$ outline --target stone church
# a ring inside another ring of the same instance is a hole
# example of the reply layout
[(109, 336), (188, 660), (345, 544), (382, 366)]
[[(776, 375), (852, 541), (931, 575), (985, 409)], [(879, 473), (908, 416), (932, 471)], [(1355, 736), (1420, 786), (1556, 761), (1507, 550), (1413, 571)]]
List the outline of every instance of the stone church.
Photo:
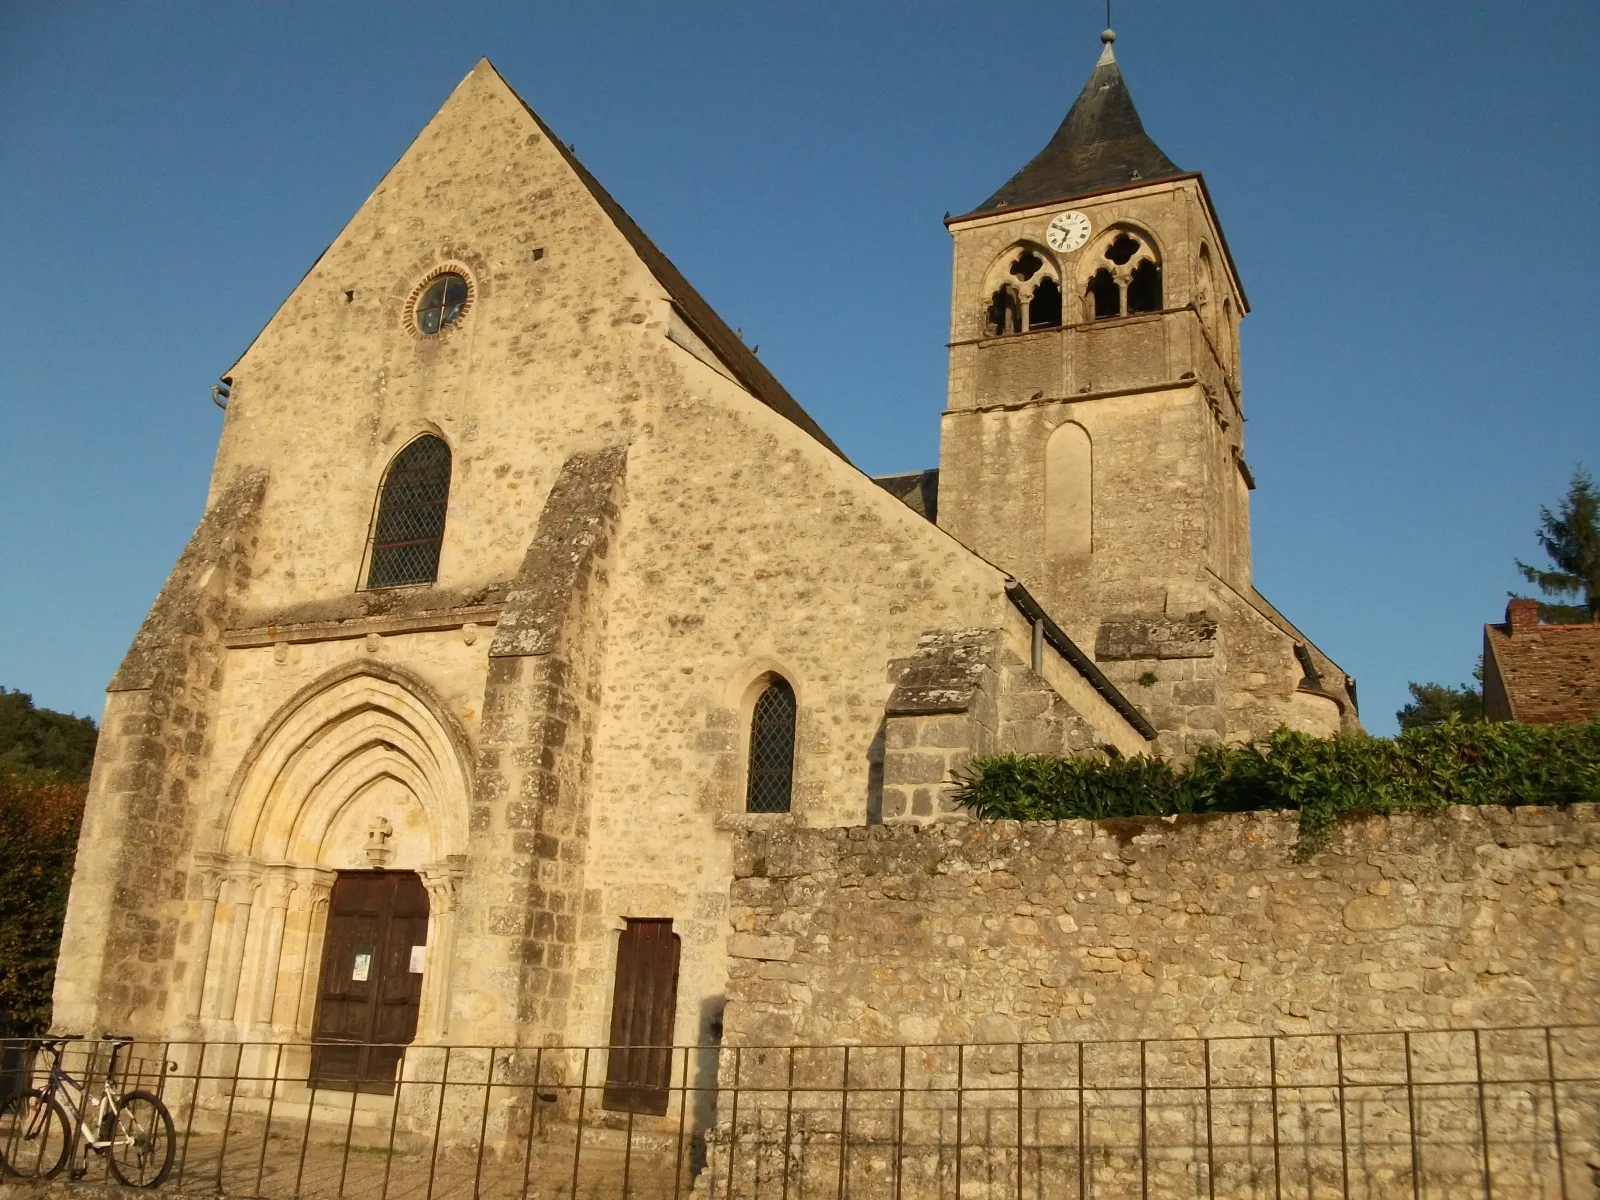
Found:
[[(1108, 38), (1087, 85), (1046, 147), (982, 204), (947, 222), (954, 249), (947, 396), (938, 469), (874, 480), (857, 468), (487, 60), (474, 67), (222, 380), (227, 409), (204, 515), (110, 684), (56, 981), (57, 1028), (162, 1037), (324, 1044), (308, 1068), (325, 1086), (393, 1074), (398, 1053), (362, 1045), (690, 1045), (718, 1037), (725, 984), (732, 841), (741, 828), (958, 820), (950, 783), (970, 755), (997, 752), (1187, 756), (1204, 743), (1251, 741), (1283, 725), (1324, 735), (1357, 728), (1353, 681), (1253, 588), (1237, 328), (1249, 307), (1201, 174), (1175, 166), (1142, 129)], [(614, 1054), (607, 1104), (650, 1109), (654, 1069)]]

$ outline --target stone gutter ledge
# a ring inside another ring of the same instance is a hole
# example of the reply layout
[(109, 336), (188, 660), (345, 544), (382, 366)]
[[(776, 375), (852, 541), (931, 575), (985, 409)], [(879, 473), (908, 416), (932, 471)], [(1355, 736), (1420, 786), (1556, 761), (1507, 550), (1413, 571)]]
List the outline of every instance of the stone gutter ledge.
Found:
[(414, 614), (375, 616), (323, 622), (309, 622), (230, 629), (223, 636), (223, 644), (230, 649), (255, 648), (281, 643), (304, 643), (362, 638), (370, 634), (387, 635), (454, 630), (468, 625), (493, 626), (499, 622), (501, 608), (497, 605), (485, 605)]

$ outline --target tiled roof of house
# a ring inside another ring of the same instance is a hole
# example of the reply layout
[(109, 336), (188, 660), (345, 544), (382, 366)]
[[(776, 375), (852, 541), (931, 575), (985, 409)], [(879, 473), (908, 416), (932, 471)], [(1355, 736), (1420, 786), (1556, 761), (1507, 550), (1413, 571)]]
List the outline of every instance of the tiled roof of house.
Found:
[(1493, 658), (1514, 720), (1536, 724), (1600, 718), (1600, 624), (1516, 626), (1509, 621), (1505, 624), (1485, 626), (1485, 649)]

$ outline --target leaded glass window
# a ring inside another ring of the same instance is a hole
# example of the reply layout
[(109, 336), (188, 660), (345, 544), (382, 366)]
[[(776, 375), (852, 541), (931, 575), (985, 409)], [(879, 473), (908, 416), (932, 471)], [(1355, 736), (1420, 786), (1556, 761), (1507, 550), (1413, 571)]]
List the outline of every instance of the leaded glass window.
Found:
[(748, 774), (747, 811), (754, 813), (785, 813), (790, 812), (796, 719), (796, 699), (792, 688), (784, 679), (774, 677), (756, 701), (752, 717)]
[(414, 313), (418, 330), (425, 335), (434, 335), (449, 327), (463, 315), (469, 294), (466, 278), (453, 272), (440, 275), (430, 283), (416, 301)]
[(445, 526), (452, 458), (447, 444), (439, 438), (427, 434), (411, 442), (394, 458), (380, 489), (367, 584), (367, 588), (382, 588), (433, 582), (437, 578), (441, 544)]

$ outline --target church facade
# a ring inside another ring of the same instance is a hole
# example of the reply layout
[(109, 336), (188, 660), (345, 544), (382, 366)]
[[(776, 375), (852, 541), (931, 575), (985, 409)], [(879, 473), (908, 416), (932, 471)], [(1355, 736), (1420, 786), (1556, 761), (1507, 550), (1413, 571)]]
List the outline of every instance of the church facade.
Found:
[[(1201, 177), (1177, 169), (1144, 134), (1108, 44), (1089, 84), (1047, 149), (978, 210), (948, 222), (955, 247), (948, 397), (939, 470), (874, 481), (854, 466), (486, 60), (476, 65), (226, 376), (226, 416), (204, 516), (111, 683), (56, 979), (57, 1028), (175, 1038), (321, 1044), (684, 1045), (716, 1039), (726, 978), (733, 838), (741, 828), (957, 820), (951, 781), (972, 753), (1189, 754), (1207, 742), (1253, 740), (1284, 724), (1324, 735), (1357, 727), (1349, 679), (1252, 588), (1237, 338), (1246, 303)], [(650, 1111), (656, 1067), (614, 1055), (607, 1103)], [(394, 1055), (327, 1049), (308, 1069), (324, 1078), (393, 1076)]]

